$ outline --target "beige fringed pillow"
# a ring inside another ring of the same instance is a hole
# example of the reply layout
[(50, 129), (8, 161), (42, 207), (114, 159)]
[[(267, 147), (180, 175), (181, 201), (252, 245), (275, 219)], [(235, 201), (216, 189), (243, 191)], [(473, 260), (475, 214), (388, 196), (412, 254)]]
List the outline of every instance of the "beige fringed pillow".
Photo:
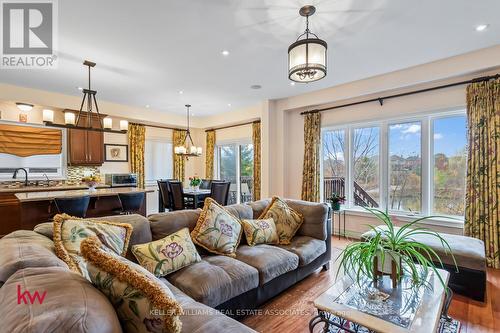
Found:
[(161, 239), (151, 242), (132, 246), (132, 252), (142, 267), (146, 268), (150, 272), (159, 277), (168, 275), (182, 268), (201, 261), (201, 258), (198, 253), (195, 246), (192, 242), (188, 228), (184, 228)]
[(53, 238), (56, 255), (65, 262), (74, 271), (79, 273), (87, 278), (85, 263), (82, 259), (80, 252), (80, 244), (86, 237), (95, 236), (107, 247), (111, 250), (120, 255), (125, 256), (127, 252), (129, 240), (133, 229), (130, 224), (104, 221), (89, 220), (73, 217), (66, 214), (59, 214), (54, 217), (53, 228)]
[(240, 220), (226, 210), (214, 200), (210, 198), (205, 198), (204, 207), (195, 227), (191, 233), (191, 236), (194, 243), (213, 253), (232, 257), (236, 256), (235, 252), (239, 244), (242, 233), (242, 226)]
[(255, 219), (249, 220), (243, 219), (242, 221), (244, 230), (248, 245), (253, 246), (259, 244), (278, 244), (279, 242), (276, 226), (272, 218), (268, 219)]
[(275, 222), (279, 239), (279, 244), (284, 245), (290, 244), (291, 240), (301, 226), (303, 222), (303, 216), (288, 206), (285, 201), (280, 198), (275, 196), (269, 205), (259, 217), (259, 219), (265, 219), (272, 218)]
[(179, 317), (182, 313), (182, 308), (168, 287), (144, 268), (116, 254), (103, 246), (97, 237), (91, 237), (81, 241), (81, 252), (87, 263), (88, 274), (93, 285), (107, 296), (114, 307), (120, 321), (125, 332), (143, 333), (150, 332), (181, 332), (182, 324)]

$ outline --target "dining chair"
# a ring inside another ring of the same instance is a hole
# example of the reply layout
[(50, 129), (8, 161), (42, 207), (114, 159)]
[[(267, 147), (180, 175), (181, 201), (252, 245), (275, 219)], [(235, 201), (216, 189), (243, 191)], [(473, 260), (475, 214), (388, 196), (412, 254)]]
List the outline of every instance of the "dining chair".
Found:
[(211, 187), (212, 180), (210, 179), (202, 179), (199, 187), (201, 189), (210, 189)]
[(158, 206), (158, 213), (165, 212), (166, 209), (170, 210), (171, 204), (170, 193), (168, 185), (168, 181), (175, 181), (175, 179), (159, 179), (161, 180), (157, 180), (159, 190), (158, 195), (159, 195)]
[(183, 187), (183, 183), (179, 181), (167, 181), (168, 185), (170, 198), (170, 208), (173, 210), (184, 210), (185, 208), (184, 194)]
[(210, 197), (218, 203), (224, 206), (226, 206), (228, 202), (228, 197), (230, 185), (232, 183), (228, 182), (212, 182), (211, 186), (211, 190)]
[(56, 208), (59, 214), (65, 213), (69, 215), (81, 218), (85, 218), (88, 207), (89, 206), (90, 198), (87, 194), (86, 196), (73, 197), (55, 198), (54, 200)]

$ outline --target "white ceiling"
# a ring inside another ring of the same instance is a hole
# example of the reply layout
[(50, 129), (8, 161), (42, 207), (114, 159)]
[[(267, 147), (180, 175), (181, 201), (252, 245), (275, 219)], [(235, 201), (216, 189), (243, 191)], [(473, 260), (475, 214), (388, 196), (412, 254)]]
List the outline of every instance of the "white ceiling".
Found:
[[(168, 0), (128, 1), (120, 0), (107, 0), (65, 1), (59, 0), (59, 66), (57, 70), (0, 70), (0, 82), (76, 95), (80, 95), (77, 86), (86, 86), (86, 72), (81, 63), (84, 58), (97, 62), (93, 75), (93, 88), (98, 89), (97, 99), (142, 107), (148, 104), (153, 109), (184, 114), (184, 103), (192, 103), (195, 117), (225, 112), (253, 105), (262, 100), (286, 97), (412, 66), (494, 45), (500, 44), (500, 0), (369, 0)], [(298, 14), (298, 9), (309, 2), (317, 6), (317, 12), (311, 19), (311, 29), (329, 44), (329, 65), (327, 78), (315, 83), (291, 86), (287, 78), (287, 47), (304, 29), (304, 21)], [(479, 33), (473, 28), (479, 23), (490, 23), (489, 30)], [(261, 90), (249, 89), (254, 84), (263, 85)], [(231, 51), (228, 57), (220, 55), (223, 49)]]

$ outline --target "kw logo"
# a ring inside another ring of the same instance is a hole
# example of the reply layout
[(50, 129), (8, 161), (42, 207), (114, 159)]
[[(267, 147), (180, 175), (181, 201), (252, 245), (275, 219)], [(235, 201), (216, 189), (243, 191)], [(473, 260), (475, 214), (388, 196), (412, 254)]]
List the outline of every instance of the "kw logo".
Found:
[(42, 295), (37, 291), (34, 292), (33, 295), (27, 290), (23, 292), (22, 293), (21, 286), (22, 285), (17, 285), (17, 304), (22, 304), (20, 303), (29, 304), (34, 304), (37, 299), (40, 305), (41, 304), (42, 304), (46, 296), (47, 292), (48, 291), (44, 291)]

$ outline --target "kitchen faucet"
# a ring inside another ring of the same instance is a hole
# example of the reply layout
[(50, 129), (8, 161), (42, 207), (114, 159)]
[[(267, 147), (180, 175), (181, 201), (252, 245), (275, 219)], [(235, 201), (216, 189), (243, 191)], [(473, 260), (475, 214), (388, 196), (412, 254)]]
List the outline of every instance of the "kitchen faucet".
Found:
[(28, 173), (26, 169), (24, 168), (19, 168), (15, 169), (15, 170), (12, 178), (15, 179), (17, 178), (17, 174), (19, 170), (23, 170), (25, 173), (25, 186), (28, 186)]

